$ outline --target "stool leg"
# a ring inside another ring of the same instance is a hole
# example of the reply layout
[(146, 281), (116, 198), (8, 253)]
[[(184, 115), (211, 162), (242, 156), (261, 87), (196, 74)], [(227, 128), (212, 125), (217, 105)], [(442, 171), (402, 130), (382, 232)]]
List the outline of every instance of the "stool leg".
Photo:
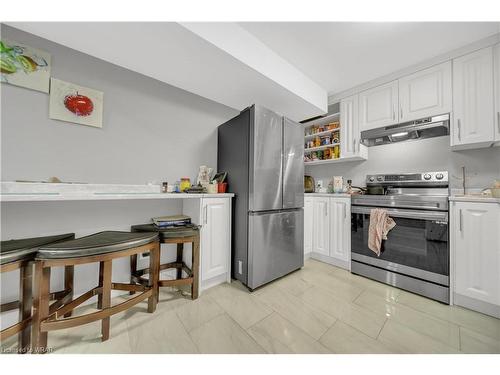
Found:
[(35, 288), (32, 330), (32, 351), (35, 353), (44, 353), (47, 349), (47, 332), (41, 332), (41, 322), (47, 318), (49, 313), (50, 275), (51, 271), (50, 267), (44, 267), (42, 262), (35, 262), (35, 283), (34, 281)]
[(159, 296), (159, 279), (160, 257), (160, 245), (161, 244), (157, 243), (150, 253), (149, 278), (149, 284), (153, 291), (152, 296), (148, 300), (148, 312), (152, 313), (155, 311)]
[[(99, 273), (98, 286), (102, 288), (103, 288), (103, 284), (104, 268), (104, 262), (100, 262), (99, 265)], [(103, 295), (101, 292), (99, 295), (98, 293), (97, 309), (102, 309), (102, 305)]]
[[(133, 277), (137, 270), (137, 254), (133, 254), (135, 255), (130, 256), (130, 266), (131, 278), (131, 282), (133, 285), (134, 281)], [(132, 295), (136, 293), (134, 291), (130, 291), (129, 294)]]
[[(69, 266), (65, 266), (64, 273), (64, 289), (69, 292), (70, 297), (71, 295), (71, 300), (73, 299), (74, 289), (73, 291), (74, 285), (73, 287), (74, 277), (74, 267), (75, 266), (71, 265)], [(71, 317), (72, 313), (72, 311), (70, 311), (63, 316), (64, 318)]]
[[(177, 254), (176, 261), (178, 264), (182, 264), (183, 260), (183, 255), (184, 243), (177, 243)], [(181, 279), (182, 277), (182, 268), (177, 268), (177, 273), (176, 277), (177, 279)]]
[(193, 300), (198, 298), (199, 276), (199, 236), (196, 236), (192, 244), (192, 264), (193, 282), (191, 286), (191, 295)]
[[(100, 309), (108, 309), (111, 305), (111, 300), (112, 266), (112, 260), (100, 262), (100, 282), (102, 282), (102, 292), (100, 295), (100, 299), (98, 302), (98, 306), (100, 303)], [(105, 317), (107, 318), (102, 319), (102, 325), (101, 329), (102, 337), (101, 341), (105, 341), (109, 339), (110, 327), (110, 317)]]
[[(19, 299), (20, 303), (19, 312), (19, 322), (31, 318), (32, 313), (32, 289), (33, 279), (32, 281), (33, 265), (31, 261), (20, 268), (20, 292)], [(29, 325), (18, 334), (18, 353), (27, 353), (30, 349), (30, 338), (31, 332)]]

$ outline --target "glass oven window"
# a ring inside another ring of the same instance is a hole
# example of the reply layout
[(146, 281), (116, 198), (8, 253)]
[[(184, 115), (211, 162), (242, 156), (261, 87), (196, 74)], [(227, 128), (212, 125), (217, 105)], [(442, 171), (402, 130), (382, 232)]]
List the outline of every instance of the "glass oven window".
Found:
[(391, 217), (396, 221), (396, 226), (388, 233), (387, 240), (382, 241), (381, 253), (379, 257), (368, 248), (368, 232), (370, 215), (353, 213), (351, 219), (351, 240), (352, 252), (415, 268), (422, 269), (431, 272), (444, 275), (449, 275), (448, 229), (448, 224), (438, 221), (432, 221)]

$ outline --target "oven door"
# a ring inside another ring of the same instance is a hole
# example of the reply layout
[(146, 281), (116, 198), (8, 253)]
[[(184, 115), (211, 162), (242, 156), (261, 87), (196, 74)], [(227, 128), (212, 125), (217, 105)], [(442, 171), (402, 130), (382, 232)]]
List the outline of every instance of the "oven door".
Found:
[(381, 253), (379, 257), (368, 248), (368, 231), (370, 220), (370, 212), (373, 207), (359, 206), (351, 206), (351, 259), (358, 262), (439, 284), (449, 286), (448, 212), (399, 209), (387, 209), (389, 216), (396, 222), (396, 226), (388, 233), (387, 240), (382, 241)]

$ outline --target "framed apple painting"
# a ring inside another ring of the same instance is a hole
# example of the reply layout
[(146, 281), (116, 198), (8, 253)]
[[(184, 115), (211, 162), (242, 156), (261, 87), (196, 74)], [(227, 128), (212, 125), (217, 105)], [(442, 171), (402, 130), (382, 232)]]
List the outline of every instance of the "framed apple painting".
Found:
[(50, 96), (49, 105), (49, 117), (53, 119), (70, 122), (95, 127), (102, 128), (103, 98), (103, 92), (53, 78), (51, 78)]

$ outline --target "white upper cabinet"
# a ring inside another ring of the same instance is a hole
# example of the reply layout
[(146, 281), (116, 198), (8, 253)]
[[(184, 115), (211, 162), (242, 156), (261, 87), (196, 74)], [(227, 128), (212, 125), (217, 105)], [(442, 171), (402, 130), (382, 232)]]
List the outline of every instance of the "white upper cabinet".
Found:
[(488, 47), (453, 60), (453, 119), (451, 130), (452, 146), (459, 146), (459, 148), (489, 146), (494, 141), (494, 107), (493, 60), (493, 47)]
[(399, 80), (399, 122), (405, 122), (415, 120), (426, 117), (448, 113), (452, 111), (452, 72), (451, 61), (446, 62), (404, 77)]
[(351, 216), (350, 209), (350, 198), (332, 198), (330, 201), (331, 222), (330, 229), (330, 256), (338, 260), (348, 264), (350, 260), (350, 252), (351, 248), (350, 243), (351, 230), (350, 221)]
[(391, 125), (399, 122), (398, 112), (398, 80), (364, 91), (359, 94), (359, 125), (361, 131)]
[(360, 133), (358, 117), (358, 94), (341, 100), (340, 103), (340, 149), (341, 157), (350, 157), (356, 155), (360, 148)]
[(305, 197), (304, 200), (304, 254), (308, 254), (312, 252), (313, 236), (313, 197)]
[(330, 198), (326, 197), (315, 197), (313, 200), (313, 242), (313, 252), (323, 255), (329, 256), (329, 251), (330, 215), (329, 210), (330, 212), (329, 202)]
[[(492, 315), (495, 311), (500, 312), (500, 214), (500, 203), (486, 203), (454, 202), (452, 212), (453, 217), (452, 238), (452, 251), (454, 251), (455, 267), (454, 277), (455, 283), (455, 303), (470, 308)], [(473, 301), (480, 301), (479, 303)]]
[(494, 112), (495, 120), (495, 141), (500, 141), (500, 44), (497, 44), (494, 48), (494, 75), (495, 93), (494, 100), (495, 114)]

